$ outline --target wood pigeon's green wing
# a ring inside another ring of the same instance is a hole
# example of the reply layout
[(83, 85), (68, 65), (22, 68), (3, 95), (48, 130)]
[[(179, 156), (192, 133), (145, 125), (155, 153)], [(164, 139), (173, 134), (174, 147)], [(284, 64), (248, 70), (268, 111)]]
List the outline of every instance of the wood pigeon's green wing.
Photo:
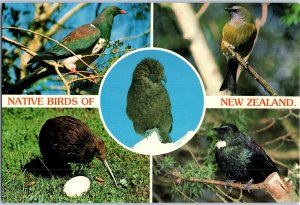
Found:
[[(79, 27), (67, 35), (61, 42), (61, 43), (76, 54), (78, 54), (85, 53), (90, 47), (95, 45), (98, 41), (98, 40), (101, 36), (100, 30), (93, 25), (91, 24), (86, 24)], [(69, 57), (73, 55), (73, 54), (59, 44), (56, 44), (56, 45), (49, 49), (46, 53), (52, 53), (56, 55), (58, 59), (57, 60)]]

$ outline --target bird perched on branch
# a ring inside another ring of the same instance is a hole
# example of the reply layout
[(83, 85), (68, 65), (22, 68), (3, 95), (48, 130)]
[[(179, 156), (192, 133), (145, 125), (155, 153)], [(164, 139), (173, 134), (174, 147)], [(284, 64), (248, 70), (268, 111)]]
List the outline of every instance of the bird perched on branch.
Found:
[(154, 59), (149, 58), (145, 58), (137, 65), (134, 71), (131, 84), (128, 92), (127, 101), (127, 106), (126, 110), (128, 117), (132, 120), (135, 131), (139, 134), (145, 136), (149, 130), (157, 128), (161, 139), (161, 143), (168, 143), (172, 141), (169, 134), (172, 129), (172, 124), (173, 120), (171, 110), (171, 105), (170, 98), (168, 92), (161, 81), (166, 82), (166, 78), (164, 73), (164, 69), (160, 62)]
[(90, 163), (95, 156), (103, 162), (105, 166), (108, 170), (116, 185), (117, 184), (112, 172), (106, 160), (106, 149), (103, 140), (91, 133), (90, 129), (86, 124), (75, 118), (68, 116), (62, 116), (49, 119), (45, 122), (40, 131), (39, 138), (39, 144), (40, 150), (46, 165), (50, 169), (60, 169), (68, 163)]
[[(90, 64), (98, 58), (100, 54), (104, 51), (109, 41), (115, 16), (119, 14), (125, 14), (127, 12), (115, 6), (111, 6), (104, 8), (100, 15), (94, 20), (91, 23), (83, 25), (77, 28), (67, 35), (67, 36), (59, 43), (63, 45), (56, 44), (52, 47), (43, 53), (37, 55), (30, 59), (28, 64), (38, 63), (34, 68), (34, 72), (30, 74), (25, 78), (20, 81), (14, 86), (13, 91), (21, 92), (32, 83), (41, 78), (55, 73), (54, 68), (49, 68), (45, 62), (42, 61), (48, 60), (52, 60), (61, 62), (68, 71), (75, 72), (78, 70), (84, 70)], [(76, 56), (73, 54), (74, 52)]]
[(215, 155), (216, 161), (218, 165), (221, 172), (231, 181), (248, 182), (250, 185), (252, 182), (257, 183), (263, 182), (270, 174), (274, 172), (278, 172), (277, 167), (261, 146), (255, 141), (244, 133), (240, 132), (236, 126), (231, 124), (224, 124), (219, 127), (213, 129), (217, 132), (220, 139), (216, 144), (217, 150)]
[(245, 8), (241, 6), (234, 6), (231, 8), (225, 8), (225, 10), (229, 12), (230, 16), (230, 20), (227, 22), (223, 28), (221, 47), (222, 53), (226, 56), (227, 60), (227, 65), (225, 77), (223, 82), (220, 88), (220, 92), (227, 89), (234, 95), (236, 92), (236, 76), (239, 63), (236, 59), (234, 59), (226, 47), (227, 42), (233, 50), (238, 53), (243, 58), (247, 56), (251, 52), (256, 37), (257, 31), (255, 24), (253, 23), (251, 13)]

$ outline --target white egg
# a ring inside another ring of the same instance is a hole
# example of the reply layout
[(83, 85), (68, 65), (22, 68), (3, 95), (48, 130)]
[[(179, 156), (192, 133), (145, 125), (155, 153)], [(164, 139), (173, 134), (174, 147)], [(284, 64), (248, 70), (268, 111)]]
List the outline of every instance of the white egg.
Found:
[(81, 196), (81, 195), (89, 190), (90, 186), (90, 180), (86, 177), (82, 176), (78, 176), (73, 178), (72, 178), (65, 183), (63, 191), (65, 192), (67, 196), (72, 197), (77, 197)]

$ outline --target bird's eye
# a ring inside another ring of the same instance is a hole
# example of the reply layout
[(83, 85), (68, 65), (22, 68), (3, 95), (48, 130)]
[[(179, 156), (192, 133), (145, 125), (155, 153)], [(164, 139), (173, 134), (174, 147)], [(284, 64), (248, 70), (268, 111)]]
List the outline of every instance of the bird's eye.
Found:
[(239, 13), (240, 11), (240, 9), (236, 9), (236, 13)]

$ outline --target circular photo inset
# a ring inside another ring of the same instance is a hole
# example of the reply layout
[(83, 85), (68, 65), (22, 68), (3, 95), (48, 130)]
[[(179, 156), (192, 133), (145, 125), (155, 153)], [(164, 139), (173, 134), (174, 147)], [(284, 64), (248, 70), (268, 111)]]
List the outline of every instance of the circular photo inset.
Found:
[(190, 63), (176, 53), (168, 50), (156, 48), (145, 48), (128, 53), (115, 62), (105, 75), (100, 87), (100, 115), (104, 125), (109, 134), (119, 143), (126, 148), (139, 154), (156, 155), (167, 153), (179, 148), (191, 139), (199, 128), (205, 112), (204, 99), (205, 94), (203, 84), (197, 72)]

